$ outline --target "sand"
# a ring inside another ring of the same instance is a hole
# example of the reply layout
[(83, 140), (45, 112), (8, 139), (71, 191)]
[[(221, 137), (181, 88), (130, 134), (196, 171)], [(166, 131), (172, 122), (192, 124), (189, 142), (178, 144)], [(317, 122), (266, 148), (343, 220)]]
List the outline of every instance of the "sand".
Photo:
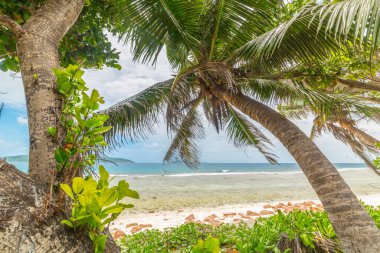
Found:
[[(186, 217), (193, 214), (196, 220), (202, 221), (205, 217), (214, 214), (227, 223), (240, 222), (236, 219), (241, 219), (248, 222), (254, 221), (255, 217), (250, 220), (242, 218), (239, 214), (245, 214), (249, 211), (259, 212), (265, 210), (264, 205), (292, 202), (292, 205), (311, 200), (319, 204), (317, 197), (302, 173), (279, 173), (275, 174), (265, 173), (250, 173), (252, 174), (224, 175), (168, 176), (136, 177), (116, 177), (115, 183), (121, 179), (128, 180), (131, 188), (138, 191), (142, 197), (138, 200), (126, 201), (126, 203), (133, 203), (136, 207), (125, 212), (111, 225), (111, 231), (120, 230), (127, 234), (131, 232), (131, 228), (125, 228), (129, 223), (150, 224), (153, 228), (162, 229), (183, 224)], [(361, 170), (341, 171), (344, 178), (358, 197), (368, 204), (375, 205), (380, 205), (380, 177), (376, 176), (373, 172)], [(224, 217), (223, 213), (237, 213), (233, 216)]]

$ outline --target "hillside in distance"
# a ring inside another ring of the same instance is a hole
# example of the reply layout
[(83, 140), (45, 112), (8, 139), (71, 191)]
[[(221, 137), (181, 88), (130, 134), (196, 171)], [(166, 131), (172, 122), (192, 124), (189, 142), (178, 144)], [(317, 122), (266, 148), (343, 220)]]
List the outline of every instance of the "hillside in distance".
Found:
[[(11, 156), (3, 157), (4, 158), (8, 161), (6, 162), (28, 162), (29, 158), (29, 156), (27, 155), (19, 155), (15, 156)], [(105, 161), (107, 161), (115, 163), (136, 163), (133, 161), (128, 159), (117, 157), (107, 157), (106, 156)]]

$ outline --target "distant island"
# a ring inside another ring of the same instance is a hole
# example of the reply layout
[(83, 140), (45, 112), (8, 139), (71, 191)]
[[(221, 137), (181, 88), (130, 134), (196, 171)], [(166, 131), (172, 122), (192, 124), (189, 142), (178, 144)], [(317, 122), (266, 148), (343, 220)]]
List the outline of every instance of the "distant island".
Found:
[(134, 161), (127, 159), (116, 157), (107, 157), (103, 160), (116, 163), (135, 163)]
[[(29, 156), (27, 155), (18, 155), (16, 156), (10, 156), (4, 157), (7, 161), (8, 162), (12, 163), (13, 162), (28, 162), (29, 160)], [(115, 163), (135, 163), (134, 161), (122, 158), (116, 157), (106, 157), (104, 160)]]

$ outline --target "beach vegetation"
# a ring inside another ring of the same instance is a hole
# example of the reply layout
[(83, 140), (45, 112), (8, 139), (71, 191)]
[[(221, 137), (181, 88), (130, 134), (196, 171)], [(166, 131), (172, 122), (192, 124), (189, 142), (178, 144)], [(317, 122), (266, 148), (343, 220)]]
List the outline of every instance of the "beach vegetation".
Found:
[[(88, 234), (93, 243), (94, 251), (100, 253), (104, 251), (108, 235), (101, 232), (108, 227), (110, 223), (116, 219), (123, 210), (134, 206), (130, 204), (119, 203), (126, 197), (139, 198), (139, 194), (129, 188), (129, 184), (124, 180), (120, 180), (116, 186), (109, 187), (110, 175), (103, 165), (99, 165), (99, 179), (95, 180), (92, 175), (97, 156), (107, 144), (104, 140), (103, 134), (111, 129), (111, 126), (103, 126), (109, 116), (95, 113), (104, 100), (94, 88), (88, 96), (88, 90), (82, 77), (84, 73), (78, 66), (69, 65), (66, 69), (54, 69), (57, 80), (57, 88), (62, 97), (63, 104), (60, 120), (60, 134), (58, 134), (59, 129), (54, 127), (48, 127), (47, 131), (56, 141), (58, 146), (54, 154), (56, 162), (56, 170), (49, 186), (52, 190), (48, 200), (50, 202), (57, 189), (56, 183), (62, 191), (58, 191), (58, 199), (67, 199), (62, 196), (63, 191), (70, 199), (69, 206), (71, 206), (71, 217), (60, 222), (73, 229), (83, 231)], [(63, 200), (57, 205), (62, 208), (67, 201)]]
[[(378, 241), (379, 234), (370, 218), (357, 202), (355, 197), (331, 164), (311, 141), (289, 121), (269, 107), (294, 93), (300, 95), (302, 100), (309, 100), (308, 108), (317, 105), (323, 116), (340, 113), (353, 107), (359, 116), (370, 117), (371, 113), (351, 97), (330, 95), (326, 96), (314, 92), (302, 82), (286, 82), (271, 75), (323, 60), (339, 50), (343, 41), (345, 45), (364, 44), (373, 49), (379, 46), (378, 0), (348, 0), (323, 6), (312, 6), (301, 12), (290, 9), (283, 16), (283, 11), (288, 5), (280, 1), (152, 1), (52, 0), (23, 0), (18, 1), (1, 1), (0, 6), (0, 67), (2, 71), (20, 72), (24, 86), (29, 126), (30, 152), (28, 176), (17, 174), (21, 184), (26, 181), (30, 187), (22, 187), (19, 199), (28, 199), (33, 188), (35, 198), (16, 213), (13, 206), (7, 206), (13, 213), (8, 224), (19, 224), (17, 230), (25, 230), (43, 241), (45, 234), (35, 232), (43, 227), (55, 232), (54, 221), (46, 212), (42, 214), (43, 225), (30, 222), (37, 214), (19, 215), (22, 211), (35, 209), (52, 210), (56, 206), (52, 199), (64, 202), (63, 194), (54, 194), (60, 191), (60, 183), (72, 186), (72, 180), (82, 174), (81, 168), (89, 168), (93, 160), (93, 150), (76, 150), (66, 138), (64, 126), (72, 124), (69, 118), (62, 124), (62, 95), (72, 89), (63, 73), (60, 86), (53, 71), (74, 64), (97, 69), (107, 66), (119, 69), (118, 54), (107, 38), (107, 31), (131, 41), (135, 60), (155, 62), (162, 48), (166, 48), (168, 58), (178, 75), (170, 83), (167, 115), (169, 129), (175, 138), (166, 157), (166, 161), (182, 160), (191, 166), (197, 164), (197, 147), (194, 140), (204, 136), (197, 109), (203, 107), (206, 117), (221, 132), (234, 116), (234, 126), (240, 125), (229, 136), (238, 147), (257, 147), (272, 163), (276, 159), (267, 149), (268, 138), (264, 138), (250, 119), (262, 124), (281, 140), (298, 162), (321, 199), (332, 218), (332, 223), (345, 248), (354, 251), (367, 247), (380, 248)], [(109, 124), (115, 124), (113, 134), (122, 133), (131, 123), (126, 123), (130, 114), (119, 112), (119, 122), (109, 109)], [(131, 121), (138, 125), (140, 121), (152, 122), (152, 107), (141, 106), (134, 113)], [(94, 90), (91, 94), (80, 93), (84, 109), (102, 100)], [(29, 241), (19, 241), (18, 233), (6, 232), (6, 239), (18, 241), (17, 251), (27, 251)], [(93, 146), (103, 146), (102, 134), (107, 133), (108, 127), (90, 126), (96, 129)], [(63, 252), (88, 244), (75, 238), (67, 245), (60, 244)], [(57, 245), (50, 245), (33, 242), (33, 250), (48, 252)], [(269, 88), (269, 96), (262, 97), (253, 88)], [(71, 115), (77, 120), (85, 115), (85, 109)], [(355, 219), (339, 218), (350, 212), (356, 214)], [(104, 122), (106, 117), (100, 113), (96, 122)], [(296, 87), (281, 94), (282, 87)], [(2, 171), (10, 183), (13, 177)], [(62, 233), (59, 237), (68, 239), (71, 235)], [(91, 138), (83, 138), (83, 144), (91, 142)], [(126, 103), (121, 103), (118, 108), (124, 110)], [(276, 83), (279, 93), (270, 85)], [(46, 201), (42, 201), (45, 195), (42, 191), (48, 192)], [(75, 77), (79, 87), (81, 79)], [(71, 156), (72, 151), (80, 160)], [(254, 92), (248, 94), (245, 87)], [(54, 240), (58, 243), (68, 240)], [(74, 70), (81, 77), (80, 71)]]
[[(220, 252), (229, 252), (248, 253), (255, 252), (259, 253), (280, 252), (343, 252), (341, 245), (326, 212), (298, 211), (293, 211), (286, 214), (279, 211), (277, 214), (266, 218), (262, 217), (256, 220), (252, 226), (245, 223), (235, 224), (223, 224), (219, 226), (191, 223), (172, 228), (165, 229), (165, 231), (160, 231), (156, 229), (143, 231), (130, 235), (126, 235), (116, 242), (122, 247), (122, 252), (128, 253), (137, 252), (161, 252), (165, 253), (174, 252), (192, 252), (193, 246), (197, 244), (198, 240), (204, 240), (210, 237), (219, 239)], [(380, 229), (380, 207), (364, 206), (365, 207)]]
[(219, 240), (210, 236), (208, 236), (204, 241), (201, 239), (199, 239), (197, 244), (193, 247), (192, 252), (193, 253), (219, 253), (220, 251), (219, 244)]
[[(333, 83), (342, 78), (331, 76), (329, 85), (325, 85), (323, 89), (302, 78), (304, 72), (315, 73), (310, 67), (322, 65), (329, 58), (331, 70), (335, 59), (339, 59), (339, 53), (348, 55), (347, 48), (353, 52), (355, 43), (362, 40), (374, 42), (369, 52), (374, 52), (377, 42), (368, 37), (349, 32), (352, 28), (363, 32), (367, 21), (378, 19), (370, 13), (377, 13), (379, 6), (373, 1), (367, 1), (369, 12), (358, 1), (352, 0), (329, 4), (326, 8), (316, 2), (306, 5), (294, 3), (285, 4), (274, 1), (192, 1), (124, 1), (122, 6), (113, 10), (122, 35), (120, 38), (131, 44), (135, 60), (155, 63), (160, 52), (165, 48), (167, 57), (176, 74), (174, 78), (153, 86), (130, 99), (125, 100), (101, 112), (110, 116), (106, 123), (115, 127), (107, 133), (107, 138), (116, 140), (140, 137), (138, 133), (150, 133), (164, 109), (167, 127), (173, 140), (163, 160), (170, 163), (183, 162), (190, 167), (198, 168), (200, 159), (197, 141), (205, 137), (204, 118), (218, 133), (224, 131), (231, 142), (239, 148), (257, 148), (269, 162), (276, 163), (276, 157), (273, 153), (270, 139), (264, 135), (256, 124), (260, 124), (269, 131), (284, 145), (300, 166), (329, 214), (332, 223), (344, 249), (349, 252), (375, 248), (380, 250), (379, 240), (380, 232), (337, 170), (315, 144), (291, 121), (272, 107), (280, 104), (300, 106), (303, 111), (303, 116), (312, 114), (326, 120), (333, 119), (349, 127), (342, 119), (374, 118), (379, 109), (364, 103), (353, 93), (334, 92)], [(346, 143), (367, 162), (373, 164), (366, 151), (376, 152), (375, 148), (364, 145), (357, 131), (354, 144), (350, 138), (353, 132), (341, 127), (340, 132), (331, 127), (323, 129), (334, 131), (336, 137)], [(343, 6), (356, 6), (349, 12), (342, 12), (337, 17), (332, 9), (337, 10)], [(352, 13), (346, 27), (341, 25), (340, 18), (347, 13)], [(343, 218), (348, 212), (358, 218), (348, 220)], [(334, 23), (339, 31), (334, 32)], [(356, 26), (356, 22), (360, 22), (363, 26)], [(321, 79), (317, 84), (323, 84)]]
[(71, 64), (80, 66), (89, 69), (100, 69), (104, 66), (120, 69), (122, 67), (118, 63), (119, 53), (111, 44), (107, 35), (107, 30), (111, 30), (109, 6), (111, 2), (100, 0), (73, 0), (69, 2), (65, 0), (20, 0), (16, 1), (1, 1), (0, 6), (0, 71), (20, 72), (23, 82), (27, 101), (26, 105), (28, 112), (29, 136), (33, 143), (30, 147), (29, 168), (29, 175), (42, 185), (47, 186), (50, 180), (50, 176), (55, 167), (56, 160), (54, 152), (56, 144), (46, 131), (46, 127), (59, 127), (55, 125), (62, 112), (60, 95), (57, 91), (56, 78), (52, 70), (62, 67), (67, 67)]
[(126, 197), (137, 198), (139, 197), (137, 192), (130, 189), (128, 183), (124, 180), (119, 181), (117, 186), (109, 187), (110, 178), (108, 173), (103, 166), (99, 165), (99, 173), (100, 177), (97, 181), (90, 175), (85, 178), (79, 177), (74, 178), (71, 186), (67, 184), (61, 184), (60, 187), (70, 198), (72, 202), (71, 215), (68, 220), (62, 220), (61, 223), (75, 230), (88, 231), (89, 236), (93, 243), (95, 253), (101, 253), (104, 251), (108, 235), (102, 233), (110, 224), (113, 221), (127, 208), (132, 208), (133, 204), (118, 203)]

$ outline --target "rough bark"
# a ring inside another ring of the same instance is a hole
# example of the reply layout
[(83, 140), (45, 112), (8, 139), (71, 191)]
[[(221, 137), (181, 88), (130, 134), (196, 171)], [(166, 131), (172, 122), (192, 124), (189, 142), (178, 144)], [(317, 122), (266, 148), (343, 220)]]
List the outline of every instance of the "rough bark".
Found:
[[(17, 36), (17, 54), (19, 58), (21, 71), (25, 92), (28, 115), (30, 146), (29, 159), (29, 176), (0, 160), (0, 252), (31, 252), (35, 253), (56, 252), (93, 252), (92, 243), (84, 231), (75, 232), (62, 225), (60, 221), (67, 218), (63, 213), (57, 213), (41, 218), (42, 209), (45, 195), (44, 191), (50, 178), (50, 172), (55, 169), (54, 151), (57, 145), (47, 132), (48, 126), (57, 126), (61, 112), (61, 98), (56, 89), (56, 80), (52, 69), (60, 67), (58, 46), (61, 40), (66, 33), (75, 22), (81, 12), (84, 5), (84, 0), (47, 0), (41, 8), (37, 10), (22, 27), (7, 17), (0, 15), (0, 25), (7, 27)], [(121, 252), (111, 237), (107, 244), (106, 252)]]
[[(0, 191), (0, 252), (3, 253), (27, 252), (40, 253), (52, 252), (57, 253), (72, 253), (93, 252), (92, 243), (87, 234), (82, 231), (75, 232), (60, 224), (60, 220), (68, 218), (61, 214), (55, 214), (43, 219), (39, 217), (42, 208), (44, 192), (35, 181), (25, 174), (19, 171), (13, 166), (6, 163), (0, 159), (0, 180), (1, 184)], [(114, 253), (120, 252), (119, 248), (110, 237), (107, 243), (105, 252)]]
[(58, 47), (60, 41), (69, 29), (75, 22), (81, 11), (84, 5), (84, 0), (48, 0), (39, 10), (38, 9), (22, 27), (26, 32), (20, 35), (17, 39), (17, 53), (20, 61), (21, 73), (25, 91), (26, 100), (28, 115), (30, 150), (29, 151), (29, 173), (32, 178), (36, 179), (36, 182), (47, 185), (51, 171), (55, 169), (54, 152), (57, 145), (47, 132), (48, 126), (57, 126), (61, 109), (61, 99), (56, 89), (56, 80), (52, 70), (60, 67)]
[(363, 90), (374, 91), (380, 91), (380, 84), (379, 84), (375, 82), (369, 82), (369, 83), (353, 80), (342, 79), (338, 78), (337, 81), (338, 84), (342, 84), (351, 88)]
[(380, 231), (375, 224), (367, 212), (362, 206), (355, 195), (336, 169), (313, 142), (294, 124), (279, 113), (267, 106), (241, 93), (234, 94), (220, 87), (213, 87), (211, 91), (216, 96), (227, 101), (232, 105), (251, 118), (261, 124), (280, 140), (297, 162), (320, 199), (325, 209), (342, 244), (343, 249), (345, 253), (358, 252), (380, 252)]

